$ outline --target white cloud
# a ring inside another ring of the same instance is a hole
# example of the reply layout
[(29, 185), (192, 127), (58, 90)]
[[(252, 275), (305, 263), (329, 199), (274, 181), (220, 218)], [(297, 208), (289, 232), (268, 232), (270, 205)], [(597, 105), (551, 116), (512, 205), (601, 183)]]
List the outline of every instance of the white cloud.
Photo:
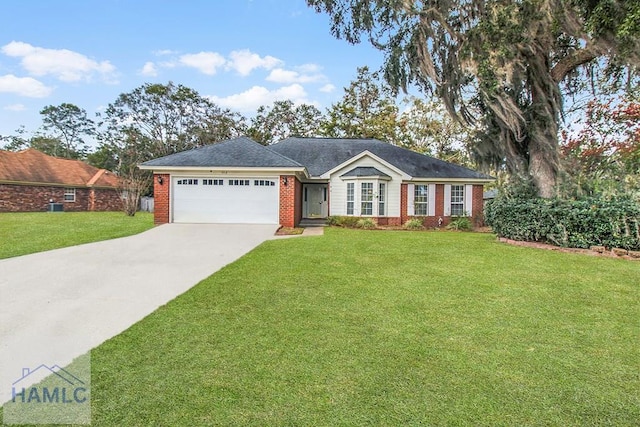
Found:
[(36, 98), (41, 98), (49, 96), (53, 90), (52, 88), (48, 87), (41, 82), (31, 77), (17, 77), (11, 74), (8, 75), (0, 76), (0, 92), (13, 93), (22, 96)]
[(8, 105), (3, 108), (5, 110), (18, 112), (27, 110), (26, 109), (26, 105), (25, 107), (23, 104), (10, 104), (12, 105)]
[(233, 51), (229, 54), (230, 59), (227, 65), (228, 68), (237, 71), (240, 75), (245, 76), (249, 75), (255, 68), (262, 68), (268, 70), (272, 69), (277, 66), (282, 64), (282, 61), (274, 57), (270, 56), (261, 57), (257, 54), (250, 51), (251, 50), (243, 49), (245, 50)]
[(321, 69), (319, 65), (311, 63), (307, 63), (300, 66), (296, 67), (297, 70), (303, 73), (319, 73)]
[(302, 74), (296, 71), (291, 70), (287, 70), (280, 68), (276, 68), (271, 71), (269, 75), (266, 79), (268, 81), (285, 84), (298, 83), (308, 83), (322, 81), (326, 80), (325, 76), (321, 74)]
[(157, 76), (158, 72), (155, 64), (154, 63), (149, 61), (145, 63), (143, 67), (140, 71), (139, 73), (140, 75), (153, 77)]
[(50, 49), (33, 46), (27, 43), (13, 41), (1, 48), (4, 55), (22, 58), (21, 64), (31, 75), (38, 76), (52, 75), (65, 82), (88, 81), (96, 74), (100, 75), (103, 80), (114, 84), (115, 67), (108, 61), (97, 62), (82, 54), (65, 49)]
[(290, 100), (297, 104), (302, 103), (309, 103), (306, 92), (302, 86), (298, 84), (287, 86), (271, 91), (264, 87), (260, 86), (254, 86), (246, 91), (241, 93), (222, 98), (214, 96), (209, 97), (211, 100), (220, 106), (243, 112), (255, 112), (260, 105), (269, 105), (278, 100)]
[(333, 92), (336, 88), (333, 84), (327, 83), (329, 84), (326, 84), (319, 89), (320, 92), (328, 93)]
[(179, 64), (175, 61), (162, 61), (164, 62), (160, 62), (159, 65), (164, 68), (174, 68)]
[(153, 52), (154, 55), (159, 56), (173, 55), (178, 53), (179, 52), (167, 49), (162, 49), (164, 50), (157, 50)]
[(215, 75), (218, 68), (222, 67), (226, 62), (224, 58), (219, 54), (215, 52), (202, 52), (195, 54), (187, 54), (180, 56), (179, 61), (182, 64), (194, 68), (207, 75)]

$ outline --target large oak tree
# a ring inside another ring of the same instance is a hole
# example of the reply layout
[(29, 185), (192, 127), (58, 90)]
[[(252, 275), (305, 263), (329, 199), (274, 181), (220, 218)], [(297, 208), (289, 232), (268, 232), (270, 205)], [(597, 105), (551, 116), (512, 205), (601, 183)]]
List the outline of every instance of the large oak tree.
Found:
[(620, 71), (621, 67), (639, 62), (640, 0), (306, 0), (309, 5), (330, 15), (332, 34), (356, 44), (364, 37), (385, 53), (384, 76), (394, 89), (406, 89), (409, 84), (415, 84), (426, 92), (435, 94), (443, 100), (449, 112), (463, 123), (481, 125), (484, 133), (474, 148), (477, 158), (487, 165), (505, 164), (512, 174), (531, 179), (541, 197), (550, 197), (555, 194), (559, 171), (558, 129), (562, 114), (563, 97), (575, 88), (571, 81), (578, 77), (582, 66), (596, 62), (602, 66), (592, 70)]

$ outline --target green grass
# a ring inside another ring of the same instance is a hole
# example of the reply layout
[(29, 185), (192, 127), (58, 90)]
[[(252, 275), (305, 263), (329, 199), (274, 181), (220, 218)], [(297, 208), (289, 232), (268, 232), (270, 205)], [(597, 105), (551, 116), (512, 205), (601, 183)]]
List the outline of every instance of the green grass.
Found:
[(640, 418), (640, 282), (640, 263), (508, 246), (488, 234), (438, 232), (366, 231), (327, 228), (325, 236), (269, 241), (204, 281), (122, 333), (92, 351), (92, 425), (97, 426), (246, 426), (414, 426), (548, 426), (637, 425)]
[(153, 219), (152, 214), (139, 212), (133, 217), (129, 217), (121, 212), (65, 212), (63, 213), (0, 213), (0, 259), (92, 242), (122, 237), (139, 233), (153, 227)]

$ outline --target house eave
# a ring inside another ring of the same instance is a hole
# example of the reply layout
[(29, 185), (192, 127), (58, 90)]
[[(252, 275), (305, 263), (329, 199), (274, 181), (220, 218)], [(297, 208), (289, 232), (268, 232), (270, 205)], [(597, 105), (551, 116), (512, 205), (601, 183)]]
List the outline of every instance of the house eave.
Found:
[(341, 176), (340, 179), (343, 180), (379, 180), (390, 181), (393, 179), (389, 176), (377, 175), (369, 175), (367, 176)]
[(304, 176), (305, 178), (309, 178), (309, 175), (305, 167), (252, 167), (248, 166), (244, 167), (218, 166), (160, 166), (138, 165), (138, 168), (142, 170), (149, 170), (155, 173), (187, 173), (191, 172), (200, 173), (219, 173), (223, 174), (230, 173), (268, 173), (281, 175), (282, 174), (292, 174)]
[(14, 185), (27, 186), (41, 186), (52, 187), (75, 188), (83, 188), (106, 189), (116, 189), (119, 187), (111, 186), (106, 186), (92, 185), (73, 183), (58, 183), (44, 182), (20, 181), (4, 180), (0, 180), (0, 184)]
[(412, 177), (402, 182), (409, 183), (421, 183), (425, 182), (432, 183), (438, 183), (442, 184), (447, 183), (455, 183), (478, 184), (488, 184), (493, 182), (496, 178), (460, 178), (426, 177)]

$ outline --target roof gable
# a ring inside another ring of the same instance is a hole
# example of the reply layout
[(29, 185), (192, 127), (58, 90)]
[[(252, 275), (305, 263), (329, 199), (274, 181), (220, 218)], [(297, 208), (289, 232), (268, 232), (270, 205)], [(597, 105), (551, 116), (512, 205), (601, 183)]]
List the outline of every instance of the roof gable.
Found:
[(306, 166), (311, 176), (319, 177), (366, 151), (374, 155), (397, 168), (414, 179), (453, 179), (492, 180), (493, 178), (485, 174), (400, 147), (374, 139), (346, 139), (324, 138), (288, 138), (271, 146), (271, 149)]
[(173, 154), (148, 161), (140, 165), (143, 169), (152, 169), (156, 167), (250, 167), (273, 168), (304, 168), (301, 164), (246, 137), (240, 137)]
[(410, 179), (411, 177), (403, 171), (395, 166), (385, 161), (385, 160), (366, 150), (338, 165), (321, 175), (322, 178), (330, 178), (331, 174), (338, 173), (349, 167), (367, 167), (372, 166), (367, 162), (363, 164), (362, 160), (368, 159), (372, 160), (378, 167), (385, 167), (402, 177), (402, 179)]
[(114, 188), (118, 187), (118, 178), (114, 174), (103, 169), (99, 169), (79, 160), (63, 159), (47, 155), (35, 149), (29, 149), (17, 152), (0, 150), (0, 181), (15, 183), (24, 183), (58, 185), (63, 185), (77, 187), (109, 187)]
[(340, 177), (377, 177), (392, 178), (387, 174), (374, 167), (366, 167), (360, 166), (354, 168), (347, 172), (341, 175)]

